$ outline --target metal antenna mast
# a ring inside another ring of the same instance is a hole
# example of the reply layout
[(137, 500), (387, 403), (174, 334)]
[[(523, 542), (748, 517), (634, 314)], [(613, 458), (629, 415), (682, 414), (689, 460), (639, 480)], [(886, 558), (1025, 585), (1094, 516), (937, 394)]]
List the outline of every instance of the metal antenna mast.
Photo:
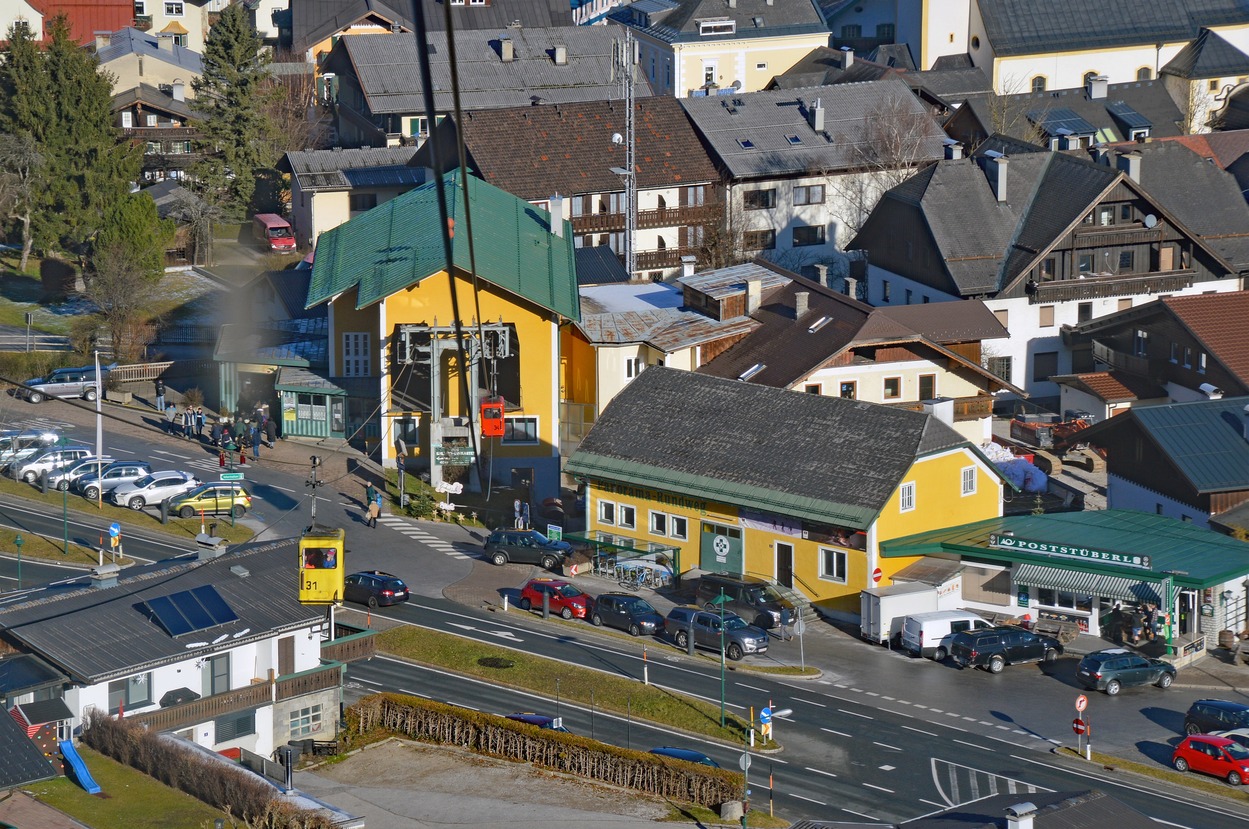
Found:
[(624, 176), (626, 221), (625, 240), (625, 266), (630, 279), (636, 278), (637, 191), (635, 151), (634, 44), (630, 28), (625, 27), (625, 38), (621, 55), (622, 83), (626, 113), (625, 126), (625, 169), (628, 174)]

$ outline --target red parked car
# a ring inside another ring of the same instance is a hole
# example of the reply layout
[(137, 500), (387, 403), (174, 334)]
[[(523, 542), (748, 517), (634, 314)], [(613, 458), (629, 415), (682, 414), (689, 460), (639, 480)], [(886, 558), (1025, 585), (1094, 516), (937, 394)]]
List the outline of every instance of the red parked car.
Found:
[(588, 594), (566, 581), (548, 578), (533, 578), (522, 589), (519, 604), (522, 610), (541, 609), (544, 593), (549, 595), (549, 608), (552, 613), (557, 613), (565, 619), (586, 618), (590, 611), (592, 600)]
[(1172, 763), (1177, 770), (1184, 772), (1191, 770), (1226, 779), (1229, 784), (1239, 786), (1249, 779), (1249, 750), (1230, 738), (1208, 735), (1193, 735), (1185, 738), (1177, 746), (1173, 754)]

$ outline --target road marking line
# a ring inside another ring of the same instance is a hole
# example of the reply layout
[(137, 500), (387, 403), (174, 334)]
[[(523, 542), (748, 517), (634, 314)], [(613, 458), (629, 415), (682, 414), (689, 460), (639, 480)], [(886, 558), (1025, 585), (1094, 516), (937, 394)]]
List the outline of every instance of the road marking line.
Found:
[(937, 709), (934, 707), (931, 708), (921, 705), (916, 706), (920, 708), (925, 708), (930, 711), (934, 713), (943, 713), (941, 709)]
[(905, 725), (900, 727), (934, 737), (938, 737), (939, 735), (933, 732), (927, 731), (917, 728)]
[(284, 487), (271, 484), (266, 484), (264, 485), (284, 492), (295, 494), (296, 490)]
[(920, 802), (936, 807), (941, 810), (945, 810), (951, 807), (947, 804), (943, 804), (921, 798)]
[(897, 751), (901, 751), (902, 749), (892, 745), (876, 741), (873, 741), (873, 745), (874, 744), (887, 749)]
[(862, 786), (867, 787), (887, 793), (893, 794), (896, 791), (884, 787), (868, 783), (861, 783)]
[(792, 793), (785, 793), (789, 796), (819, 805), (823, 806), (827, 806), (827, 803), (820, 801), (800, 795)]
[(877, 697), (881, 696), (879, 693), (870, 691), (866, 691), (867, 695)]
[(863, 813), (860, 813), (849, 809), (843, 808), (842, 811), (870, 820), (876, 821), (879, 819), (874, 816)]
[(792, 698), (797, 702), (801, 702), (806, 704), (815, 706), (824, 708), (828, 705), (800, 698)]
[(820, 730), (830, 733), (849, 738), (853, 738), (853, 735), (828, 728), (822, 726)]
[(853, 716), (861, 718), (870, 720), (875, 718), (868, 715), (862, 714), (856, 712), (848, 711), (844, 709), (836, 709), (840, 712)]
[(834, 778), (838, 777), (836, 774), (822, 770), (810, 767), (804, 767), (805, 770), (818, 774), (823, 775)]
[[(973, 722), (977, 722), (976, 718), (968, 716), (963, 716), (962, 719), (966, 721)], [(987, 724), (982, 722), (981, 724)]]
[(973, 743), (962, 740), (956, 738), (952, 740), (954, 742), (988, 751), (992, 751), (993, 749)]
[(768, 689), (765, 689), (739, 682), (735, 682), (734, 684), (739, 686), (764, 693), (769, 693)]
[[(428, 695), (417, 691), (401, 688), (397, 689), (402, 693), (405, 693), (410, 695), (424, 697), (422, 698), (433, 699)], [(461, 706), (464, 707), (469, 707), (467, 706)]]
[(882, 699), (889, 701), (896, 701), (895, 698), (886, 695), (882, 695)]

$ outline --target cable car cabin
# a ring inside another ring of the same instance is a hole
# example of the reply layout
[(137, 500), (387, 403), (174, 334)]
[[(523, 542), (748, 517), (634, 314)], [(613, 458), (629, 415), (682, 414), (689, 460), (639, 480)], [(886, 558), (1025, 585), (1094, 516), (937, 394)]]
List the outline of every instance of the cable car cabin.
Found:
[(298, 543), (299, 565), (299, 601), (304, 604), (323, 605), (342, 602), (344, 594), (344, 556), (345, 532), (343, 528), (314, 527), (304, 532)]
[(481, 433), (483, 437), (503, 437), (505, 425), (504, 410), (504, 397), (492, 397), (483, 399), (480, 406)]

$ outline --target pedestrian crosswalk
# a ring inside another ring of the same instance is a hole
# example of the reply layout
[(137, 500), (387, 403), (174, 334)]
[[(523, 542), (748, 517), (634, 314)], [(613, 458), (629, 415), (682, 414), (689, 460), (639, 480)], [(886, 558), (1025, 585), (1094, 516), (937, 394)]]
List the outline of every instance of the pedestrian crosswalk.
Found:
[(377, 519), (379, 523), (391, 528), (414, 540), (419, 542), (433, 550), (453, 558), (469, 560), (474, 557), (459, 550), (451, 543), (437, 537), (425, 531), (408, 519), (391, 515), (382, 515)]
[(977, 769), (966, 765), (934, 758), (930, 761), (933, 781), (943, 800), (951, 807), (997, 794), (1013, 794), (1047, 792), (1052, 790), (1009, 777)]

